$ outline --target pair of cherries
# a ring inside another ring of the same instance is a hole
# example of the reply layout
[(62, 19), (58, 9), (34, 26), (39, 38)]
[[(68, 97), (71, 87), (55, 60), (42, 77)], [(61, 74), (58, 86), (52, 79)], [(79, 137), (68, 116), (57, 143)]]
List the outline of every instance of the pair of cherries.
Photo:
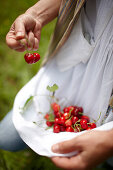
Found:
[(84, 115), (83, 114), (83, 109), (82, 107), (74, 106), (69, 106), (64, 108), (62, 112), (60, 108), (60, 107), (61, 106), (56, 103), (53, 103), (52, 102), (51, 107), (53, 111), (53, 117), (51, 120), (51, 113), (49, 114), (48, 112), (45, 116), (46, 121), (46, 125), (49, 127), (53, 127), (53, 131), (54, 133), (65, 132), (76, 132), (74, 133), (79, 132), (85, 130), (90, 130), (97, 127), (96, 126), (96, 125), (93, 121), (91, 124), (90, 119), (88, 116)]
[(24, 56), (25, 61), (29, 64), (31, 64), (35, 63), (40, 60), (40, 55), (37, 53), (26, 53)]

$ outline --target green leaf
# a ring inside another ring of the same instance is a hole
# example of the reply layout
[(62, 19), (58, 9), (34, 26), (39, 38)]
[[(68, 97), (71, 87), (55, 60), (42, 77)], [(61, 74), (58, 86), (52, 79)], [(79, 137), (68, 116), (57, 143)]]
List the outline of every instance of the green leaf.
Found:
[(49, 115), (49, 120), (50, 122), (54, 122), (54, 116), (51, 112)]
[(37, 125), (36, 121), (35, 123), (34, 121), (33, 123)]
[(23, 107), (23, 110), (26, 108), (29, 103), (33, 100), (33, 96), (30, 96), (25, 103)]
[(53, 86), (47, 86), (47, 90), (49, 90), (51, 92), (56, 92), (54, 91), (58, 90), (59, 86), (58, 88), (58, 85), (54, 84)]

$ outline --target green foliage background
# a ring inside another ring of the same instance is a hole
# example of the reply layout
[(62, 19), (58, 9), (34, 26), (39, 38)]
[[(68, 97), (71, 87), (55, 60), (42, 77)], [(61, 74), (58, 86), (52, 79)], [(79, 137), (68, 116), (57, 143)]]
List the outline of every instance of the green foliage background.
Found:
[[(41, 61), (40, 62), (35, 64), (36, 65), (28, 65), (24, 60), (24, 53), (19, 53), (12, 50), (8, 48), (5, 42), (5, 37), (12, 23), (16, 18), (18, 16), (26, 11), (30, 6), (34, 5), (37, 1), (38, 0), (31, 0), (33, 1), (25, 0), (2, 0), (4, 1), (0, 1), (0, 121), (5, 116), (8, 111), (12, 108), (14, 99), (18, 91), (36, 74), (40, 67)], [(43, 157), (39, 156), (31, 150), (30, 149), (26, 149), (26, 150), (18, 152), (11, 152), (0, 150), (0, 170), (48, 170), (57, 169), (48, 158)], [(53, 21), (53, 22), (44, 27), (42, 31), (41, 37), (40, 46), (38, 51), (43, 59), (45, 53), (47, 49), (51, 34), (53, 31), (55, 23), (55, 21)]]

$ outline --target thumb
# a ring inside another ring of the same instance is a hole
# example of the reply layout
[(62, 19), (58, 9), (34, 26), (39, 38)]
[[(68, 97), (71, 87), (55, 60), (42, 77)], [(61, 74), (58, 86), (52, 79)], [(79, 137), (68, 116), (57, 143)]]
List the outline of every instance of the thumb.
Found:
[(80, 151), (80, 146), (78, 141), (75, 137), (74, 139), (66, 141), (59, 143), (56, 144), (52, 146), (52, 151), (56, 153), (67, 153), (77, 150), (75, 151)]
[(25, 38), (26, 33), (25, 28), (25, 26), (21, 18), (20, 20), (19, 17), (15, 22), (15, 30), (16, 40), (19, 40)]

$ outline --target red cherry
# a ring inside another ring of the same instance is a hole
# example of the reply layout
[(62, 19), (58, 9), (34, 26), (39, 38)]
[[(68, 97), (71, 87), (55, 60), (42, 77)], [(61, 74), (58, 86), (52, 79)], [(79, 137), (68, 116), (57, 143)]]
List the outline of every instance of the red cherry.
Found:
[(87, 116), (83, 115), (82, 114), (81, 119), (86, 119), (88, 123), (90, 120), (91, 119)]
[(62, 116), (62, 112), (54, 112), (55, 117), (60, 118)]
[(67, 119), (70, 117), (70, 114), (66, 112), (66, 113), (63, 114), (63, 116), (66, 120)]
[(51, 127), (53, 124), (53, 122), (46, 121), (47, 126)]
[(54, 123), (57, 124), (59, 124), (59, 118), (55, 118), (55, 119)]
[(81, 131), (81, 128), (78, 126), (76, 126), (74, 130), (75, 134), (76, 133)]
[(67, 107), (66, 107), (63, 109), (64, 113), (68, 113), (69, 112), (69, 108)]
[(72, 120), (69, 119), (65, 121), (65, 126), (67, 127), (72, 125)]
[(34, 56), (33, 63), (35, 63), (40, 60), (40, 55), (37, 53), (33, 53)]
[(54, 124), (53, 129), (54, 134), (55, 133), (59, 133), (60, 131), (60, 125)]
[(91, 129), (93, 128), (89, 127), (85, 130), (93, 130)]
[(66, 128), (66, 132), (74, 132), (74, 129), (70, 126)]
[(87, 129), (88, 128), (88, 124), (86, 123), (88, 123), (86, 119), (81, 119), (80, 124), (82, 129)]
[(71, 114), (73, 114), (75, 110), (75, 107), (73, 106), (69, 106), (68, 108), (70, 113), (71, 110)]
[(60, 108), (60, 107), (61, 106), (56, 103), (52, 103), (51, 106), (54, 111), (55, 112), (59, 112)]
[(59, 124), (64, 125), (65, 125), (65, 121), (66, 121), (64, 117), (62, 116), (63, 117), (59, 118)]
[(64, 126), (60, 126), (60, 131), (63, 132), (66, 130)]
[(96, 124), (95, 123), (91, 123), (90, 126), (92, 128), (96, 128)]
[(79, 108), (77, 108), (73, 111), (73, 115), (79, 117)]
[(49, 114), (48, 113), (43, 117), (47, 120), (49, 120)]
[(80, 113), (83, 113), (83, 109), (84, 108), (80, 107), (78, 108)]
[(25, 61), (29, 64), (35, 63), (34, 62), (34, 55), (30, 53), (26, 53), (24, 56)]
[(74, 124), (80, 119), (76, 116), (72, 117), (71, 121), (72, 119), (72, 124)]

